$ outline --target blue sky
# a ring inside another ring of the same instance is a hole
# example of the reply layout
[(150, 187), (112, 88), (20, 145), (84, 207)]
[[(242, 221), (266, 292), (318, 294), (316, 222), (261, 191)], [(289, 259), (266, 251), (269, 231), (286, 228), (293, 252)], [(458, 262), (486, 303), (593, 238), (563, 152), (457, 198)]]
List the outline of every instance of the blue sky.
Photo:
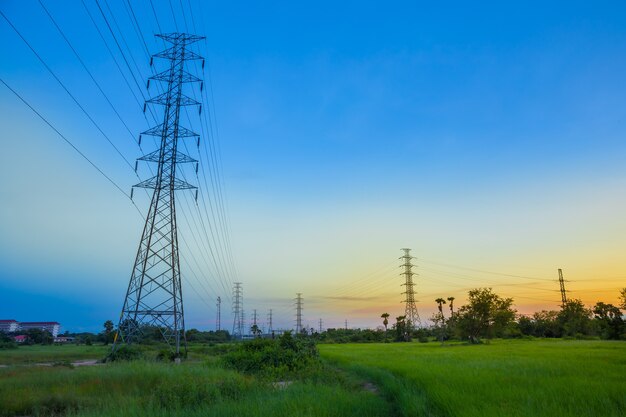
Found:
[[(463, 298), (466, 287), (492, 285), (497, 291), (516, 297), (518, 309), (553, 308), (559, 303), (551, 283), (540, 284), (502, 274), (553, 279), (560, 266), (572, 280), (572, 294), (588, 302), (615, 301), (618, 287), (624, 283), (625, 217), (626, 17), (623, 2), (484, 2), (480, 4), (407, 2), (306, 2), (191, 2), (195, 24), (207, 37), (198, 50), (208, 58), (215, 104), (214, 110), (238, 280), (243, 280), (246, 311), (275, 309), (280, 326), (291, 326), (295, 293), (304, 293), (306, 320), (315, 323), (320, 316), (330, 325), (378, 325), (377, 311), (401, 314), (401, 280), (393, 266), (401, 247), (412, 247), (421, 265), (417, 309), (427, 318), (435, 308), (432, 298), (441, 294)], [(104, 320), (118, 316), (143, 222), (127, 200), (2, 86), (0, 100), (4, 151), (0, 156), (0, 305), (0, 316), (22, 320), (58, 320), (69, 330), (98, 329)], [(0, 74), (125, 190), (139, 181), (6, 23), (0, 19), (1, 51)], [(36, 1), (6, 1), (0, 9), (30, 42), (130, 161), (142, 154)], [(43, 1), (135, 135), (149, 126), (79, 0), (58, 3)], [(191, 219), (178, 221), (189, 243), (182, 273), (199, 292), (184, 286), (188, 327), (212, 328), (215, 296), (230, 296), (192, 233), (194, 211), (188, 196), (182, 196), (178, 207)], [(150, 73), (146, 53), (122, 2), (108, 2), (138, 69), (135, 74), (141, 85)], [(163, 48), (151, 35), (158, 29), (150, 8), (139, 3), (133, 6), (151, 54)], [(168, 2), (154, 1), (159, 22), (165, 32), (176, 30)], [(503, 273), (496, 275), (439, 267), (426, 268), (428, 261)], [(104, 34), (108, 35), (94, 0), (84, 0)], [(178, 28), (192, 16), (173, 1)], [(230, 328), (229, 303), (223, 304), (225, 328)], [(149, 200), (139, 196), (136, 202), (144, 211)], [(112, 50), (126, 73), (120, 54)], [(335, 294), (345, 299), (328, 301)]]

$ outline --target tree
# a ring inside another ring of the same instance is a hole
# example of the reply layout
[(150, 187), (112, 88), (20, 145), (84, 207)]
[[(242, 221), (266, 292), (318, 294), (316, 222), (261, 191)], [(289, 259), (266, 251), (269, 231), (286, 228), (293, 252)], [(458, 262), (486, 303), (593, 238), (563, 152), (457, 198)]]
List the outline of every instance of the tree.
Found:
[(32, 328), (25, 331), (26, 339), (25, 344), (36, 344), (49, 345), (53, 343), (53, 337), (51, 333), (45, 330), (40, 329), (36, 328)]
[(396, 322), (393, 327), (396, 333), (396, 341), (410, 341), (410, 334), (408, 331), (408, 325), (406, 320), (406, 316), (396, 316)]
[(447, 303), (446, 302), (443, 298), (438, 298), (434, 301), (437, 303), (438, 303), (438, 307), (440, 314), (442, 314), (443, 316), (442, 305)]
[(547, 311), (545, 310), (533, 313), (532, 319), (534, 328), (533, 336), (554, 338), (562, 336), (562, 329), (558, 319), (559, 312), (554, 310)]
[(602, 302), (598, 302), (595, 306), (593, 310), (597, 323), (599, 324), (600, 336), (605, 339), (619, 340), (624, 332), (624, 322), (621, 316), (621, 312), (619, 308), (611, 304), (606, 304)]
[(623, 288), (620, 292), (620, 299), (621, 303), (620, 308), (626, 310), (626, 288)]
[(389, 315), (390, 317), (389, 313), (383, 313), (381, 316), (382, 319), (383, 317), (383, 324), (385, 328), (385, 332), (387, 332), (388, 321)]
[(512, 307), (513, 298), (502, 298), (493, 292), (491, 288), (479, 288), (468, 291), (468, 304), (460, 308), (456, 314), (456, 320), (457, 328), (463, 338), (467, 337), (473, 343), (477, 343), (480, 337), (502, 337), (507, 329), (513, 324), (516, 312)]
[(577, 299), (567, 300), (558, 315), (558, 320), (564, 336), (573, 336), (590, 335), (592, 332), (592, 320), (591, 322), (592, 311), (584, 306), (581, 300)]
[(438, 304), (439, 313), (435, 314), (431, 320), (434, 322), (435, 326), (439, 331), (439, 336), (442, 346), (444, 342), (445, 332), (445, 317), (443, 313), (443, 304), (446, 304), (446, 301), (442, 298), (438, 298), (434, 301)]
[(260, 336), (261, 332), (261, 330), (257, 324), (253, 324), (250, 329), (255, 338)]
[(103, 323), (104, 330), (102, 334), (102, 339), (101, 339), (105, 345), (106, 345), (113, 342), (114, 340), (114, 325), (112, 321), (108, 320)]
[(455, 299), (455, 297), (448, 297), (447, 299), (449, 302), (450, 314), (450, 318), (452, 319), (454, 315), (453, 307), (453, 303)]

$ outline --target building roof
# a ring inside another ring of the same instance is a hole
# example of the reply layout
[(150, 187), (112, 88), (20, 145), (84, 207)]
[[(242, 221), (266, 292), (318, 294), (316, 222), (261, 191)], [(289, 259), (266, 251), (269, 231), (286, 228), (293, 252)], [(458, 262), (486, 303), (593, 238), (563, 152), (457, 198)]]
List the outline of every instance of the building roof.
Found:
[(0, 323), (17, 323), (17, 321), (16, 320), (12, 320), (8, 319), (10, 320), (0, 320)]
[(56, 322), (20, 322), (20, 325), (60, 325), (60, 323)]
[(27, 336), (25, 335), (17, 335), (19, 336), (14, 336), (14, 340), (17, 341), (22, 341), (26, 340)]

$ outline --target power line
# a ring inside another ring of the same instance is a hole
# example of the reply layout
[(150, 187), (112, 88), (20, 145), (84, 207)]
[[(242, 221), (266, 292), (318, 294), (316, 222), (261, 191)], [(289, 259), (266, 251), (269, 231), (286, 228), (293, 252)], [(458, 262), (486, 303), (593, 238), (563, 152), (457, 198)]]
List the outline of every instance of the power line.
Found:
[(92, 117), (80, 103), (55, 73), (47, 64), (43, 59), (6, 16), (1, 10), (0, 14), (7, 22), (21, 39), (33, 53), (47, 70), (71, 98), (74, 102), (88, 118), (97, 129), (105, 138), (118, 154), (132, 170), (133, 167), (129, 161), (122, 153), (95, 121)]
[[(122, 188), (91, 160), (50, 122), (17, 92), (2, 79), (0, 77), (0, 82), (1, 82), (32, 111), (53, 130), (70, 146), (84, 159), (94, 168), (121, 193), (130, 200), (130, 195), (125, 192)], [(135, 207), (141, 216), (141, 212), (131, 199), (131, 202)]]
[(100, 92), (114, 112), (120, 121), (134, 140), (134, 136), (130, 129), (108, 97), (94, 77), (90, 70), (89, 70), (84, 62), (63, 31), (45, 6), (41, 0), (37, 0), (53, 24), (59, 32), (74, 54), (84, 69), (88, 74)]

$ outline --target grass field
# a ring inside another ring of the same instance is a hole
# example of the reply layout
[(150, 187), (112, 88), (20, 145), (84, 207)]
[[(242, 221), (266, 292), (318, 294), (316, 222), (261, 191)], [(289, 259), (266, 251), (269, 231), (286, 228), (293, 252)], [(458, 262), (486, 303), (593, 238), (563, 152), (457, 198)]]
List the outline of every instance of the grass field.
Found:
[[(0, 364), (9, 365), (0, 369), (0, 416), (157, 416), (373, 416), (624, 416), (626, 412), (626, 348), (625, 342), (537, 340), (533, 341), (494, 341), (490, 344), (474, 345), (453, 344), (442, 347), (437, 343), (320, 345), (321, 356), (327, 365), (287, 384), (239, 373), (224, 368), (212, 349), (193, 345), (191, 358), (180, 365), (150, 361), (140, 361), (73, 368), (67, 363), (79, 360), (101, 358), (109, 348), (101, 346), (33, 346), (0, 352)], [(57, 366), (34, 366), (46, 362)]]
[(406, 416), (620, 416), (626, 415), (626, 343), (603, 341), (574, 341), (552, 340), (516, 341), (506, 340), (480, 345), (457, 344), (441, 347), (438, 343), (420, 344), (381, 344), (321, 345), (320, 350), (324, 358), (347, 370), (374, 380), (388, 400), (396, 404), (396, 414)]
[[(50, 416), (101, 417), (220, 416), (264, 417), (269, 416), (299, 417), (310, 416), (346, 416), (385, 417), (392, 413), (390, 406), (383, 398), (363, 389), (363, 381), (341, 372), (323, 368), (297, 381), (273, 381), (240, 374), (222, 367), (218, 358), (200, 353), (205, 350), (195, 346), (193, 358), (178, 365), (169, 362), (141, 361), (114, 363), (85, 367), (71, 367), (68, 363), (79, 359), (94, 358), (94, 353), (107, 351), (102, 347), (83, 347), (83, 351), (75, 346), (46, 347), (38, 346), (0, 352), (0, 357), (5, 364), (15, 360), (15, 365), (0, 368), (0, 416)], [(40, 363), (46, 361), (57, 362), (57, 366), (34, 366), (27, 363)]]
[(38, 345), (34, 346), (23, 346), (18, 349), (0, 350), (0, 365), (32, 364), (65, 361), (75, 361), (89, 359), (100, 359), (106, 355), (110, 349), (110, 346), (95, 345), (91, 346), (78, 345), (61, 345), (43, 346)]

